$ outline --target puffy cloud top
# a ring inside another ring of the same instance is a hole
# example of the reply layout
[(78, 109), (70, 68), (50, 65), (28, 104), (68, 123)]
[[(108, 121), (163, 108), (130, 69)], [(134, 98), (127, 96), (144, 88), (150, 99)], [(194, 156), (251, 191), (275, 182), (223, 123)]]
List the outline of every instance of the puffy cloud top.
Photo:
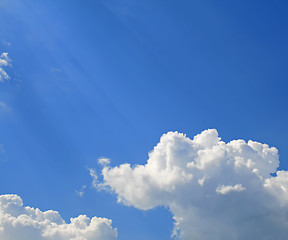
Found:
[(173, 213), (175, 222), (175, 234), (180, 231), (180, 238), (185, 240), (196, 239), (204, 240), (243, 239), (285, 239), (288, 235), (288, 173), (284, 171), (278, 171), (276, 177), (271, 176), (271, 173), (275, 173), (279, 165), (278, 150), (273, 147), (253, 141), (235, 140), (228, 143), (223, 142), (218, 136), (218, 132), (214, 129), (209, 129), (195, 136), (193, 140), (178, 132), (169, 132), (161, 137), (160, 141), (150, 154), (146, 165), (137, 165), (133, 167), (129, 164), (124, 164), (114, 167), (104, 166), (102, 171), (103, 177), (103, 183), (99, 184), (101, 187), (105, 186), (111, 188), (117, 195), (119, 201), (140, 209), (146, 210), (159, 206), (165, 206)]
[(57, 211), (53, 211), (51, 210), (43, 212), (37, 208), (25, 207), (23, 205), (22, 199), (16, 195), (0, 195), (0, 239), (7, 240), (86, 240), (115, 240), (117, 237), (117, 229), (113, 229), (111, 225), (112, 221), (108, 219), (94, 217), (90, 220), (86, 215), (81, 215), (75, 218), (71, 218), (71, 223), (67, 224), (61, 217)]

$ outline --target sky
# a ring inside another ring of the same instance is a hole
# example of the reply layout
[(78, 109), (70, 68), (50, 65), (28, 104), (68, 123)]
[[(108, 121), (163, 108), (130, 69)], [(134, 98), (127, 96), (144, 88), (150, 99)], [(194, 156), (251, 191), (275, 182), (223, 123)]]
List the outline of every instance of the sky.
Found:
[(287, 90), (288, 66), (288, 2), (281, 0), (272, 1), (184, 0), (147, 0), (143, 1), (123, 0), (48, 0), (0, 0), (0, 237), (6, 240), (24, 239), (97, 240), (171, 239), (171, 235), (181, 240), (265, 239), (281, 239), (288, 234), (288, 150), (287, 146), (288, 124)]

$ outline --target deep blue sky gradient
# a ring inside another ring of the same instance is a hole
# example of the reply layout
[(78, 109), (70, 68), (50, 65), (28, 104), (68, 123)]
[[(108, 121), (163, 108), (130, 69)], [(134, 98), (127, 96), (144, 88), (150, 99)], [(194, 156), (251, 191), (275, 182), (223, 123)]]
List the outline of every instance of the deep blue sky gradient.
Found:
[[(93, 1), (43, 0), (1, 0), (0, 5), (0, 53), (8, 51), (13, 66), (7, 70), (11, 80), (0, 84), (0, 101), (4, 102), (11, 108), (0, 111), (0, 142), (6, 150), (0, 157), (0, 193), (16, 193), (22, 197), (25, 204), (45, 210), (49, 209), (58, 210), (65, 220), (80, 214), (94, 215), (111, 218), (119, 231), (119, 240), (168, 239), (173, 227), (170, 213), (163, 208), (143, 212), (117, 203), (114, 195), (104, 192), (99, 192), (90, 188), (91, 180), (87, 168), (97, 167), (97, 158), (104, 156), (112, 159), (112, 166), (124, 163), (143, 164), (162, 134), (172, 130), (186, 133), (190, 138), (206, 129), (215, 127), (225, 142), (235, 139), (254, 140), (277, 147), (280, 153), (280, 169), (288, 169), (287, 137), (288, 133), (287, 81), (288, 73), (288, 2), (283, 0), (262, 1), (195, 0), (191, 1), (153, 0), (137, 1), (127, 0), (119, 1), (113, 0)], [(83, 185), (89, 186), (82, 199), (74, 193)]]

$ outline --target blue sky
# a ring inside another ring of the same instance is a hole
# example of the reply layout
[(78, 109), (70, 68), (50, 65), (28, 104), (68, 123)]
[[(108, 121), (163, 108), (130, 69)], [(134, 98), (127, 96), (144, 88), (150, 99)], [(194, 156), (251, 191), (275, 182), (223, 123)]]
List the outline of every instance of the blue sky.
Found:
[[(173, 229), (172, 213), (162, 206), (146, 211), (119, 204), (115, 193), (93, 189), (89, 169), (94, 167), (99, 175), (102, 168), (96, 163), (99, 157), (111, 158), (111, 166), (117, 166), (128, 162), (132, 165), (146, 163), (148, 156), (163, 134), (169, 131), (178, 131), (192, 138), (204, 130), (213, 128), (217, 129), (223, 141), (228, 142), (234, 139), (254, 140), (278, 148), (280, 157), (280, 169), (287, 170), (288, 166), (287, 136), (288, 132), (287, 89), (288, 61), (287, 1), (193, 1), (152, 0), (142, 1), (122, 0), (76, 1), (60, 0), (41, 1), (31, 0), (0, 0), (0, 54), (7, 52), (12, 64), (4, 68), (11, 79), (0, 82), (0, 143), (2, 147), (0, 158), (0, 194), (18, 194), (23, 200), (25, 205), (37, 207), (44, 211), (50, 209), (57, 210), (66, 221), (81, 214), (110, 218), (117, 229), (119, 240), (169, 239)], [(75, 194), (83, 185), (87, 186), (82, 197)]]

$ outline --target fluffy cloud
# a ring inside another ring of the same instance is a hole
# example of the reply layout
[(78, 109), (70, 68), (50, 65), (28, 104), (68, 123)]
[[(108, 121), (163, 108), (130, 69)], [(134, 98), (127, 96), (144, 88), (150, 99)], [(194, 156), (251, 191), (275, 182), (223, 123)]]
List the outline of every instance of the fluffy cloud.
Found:
[(3, 80), (8, 80), (10, 78), (6, 71), (4, 69), (5, 67), (10, 66), (11, 59), (8, 57), (8, 53), (5, 52), (0, 55), (0, 82), (5, 81)]
[(108, 219), (94, 217), (90, 220), (86, 215), (81, 215), (75, 218), (71, 218), (71, 223), (67, 224), (61, 217), (58, 212), (50, 210), (43, 212), (36, 208), (24, 207), (22, 200), (18, 195), (0, 195), (0, 239), (9, 240), (66, 240), (115, 240), (117, 237), (117, 229), (113, 229), (111, 225), (112, 221)]
[[(178, 233), (180, 238), (185, 240), (198, 239), (204, 240), (243, 239), (251, 240), (285, 239), (288, 235), (288, 173), (284, 171), (277, 171), (279, 164), (277, 149), (254, 141), (235, 140), (228, 143), (223, 142), (218, 136), (218, 132), (214, 129), (204, 131), (190, 140), (186, 135), (176, 132), (169, 132), (163, 135), (154, 150), (149, 153), (149, 158), (146, 164), (133, 166), (126, 164), (114, 167), (104, 166), (102, 170), (103, 180), (101, 187), (106, 186), (116, 193), (119, 201), (127, 205), (133, 206), (139, 209), (146, 210), (159, 206), (165, 206), (173, 213), (175, 222), (174, 234)], [(276, 172), (276, 176), (274, 177), (270, 174)]]

